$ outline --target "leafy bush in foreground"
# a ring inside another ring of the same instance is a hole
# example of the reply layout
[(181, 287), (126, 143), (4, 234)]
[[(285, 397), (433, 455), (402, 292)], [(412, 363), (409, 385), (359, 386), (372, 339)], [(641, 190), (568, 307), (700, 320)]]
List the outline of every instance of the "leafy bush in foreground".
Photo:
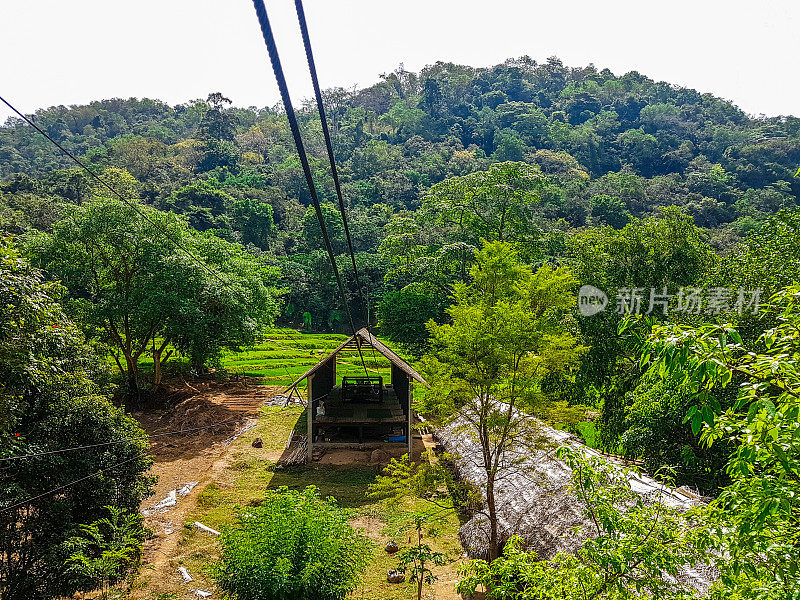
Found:
[(240, 515), (236, 525), (225, 530), (221, 538), (223, 548), (221, 561), (216, 565), (215, 574), (219, 586), (241, 600), (339, 600), (355, 589), (370, 554), (370, 541), (350, 526), (345, 512), (331, 499), (321, 499), (315, 487), (309, 486), (303, 491), (289, 491), (285, 486), (276, 491), (268, 491), (265, 503)]
[(136, 565), (141, 558), (142, 546), (145, 534), (142, 523), (142, 517), (138, 512), (124, 511), (111, 506), (107, 507), (108, 516), (90, 524), (80, 525), (76, 535), (67, 540), (66, 545), (72, 553), (66, 564), (66, 575), (75, 590), (92, 591), (100, 587), (107, 596), (109, 586), (121, 580), (132, 566)]

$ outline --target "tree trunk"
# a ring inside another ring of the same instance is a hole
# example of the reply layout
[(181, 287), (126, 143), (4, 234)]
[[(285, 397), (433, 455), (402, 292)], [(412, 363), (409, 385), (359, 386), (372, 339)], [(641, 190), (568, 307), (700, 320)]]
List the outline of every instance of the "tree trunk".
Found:
[(492, 562), (499, 557), (498, 522), (495, 499), (494, 488), (494, 478), (489, 473), (487, 480), (486, 495), (487, 507), (489, 515), (490, 532), (490, 536), (488, 552), (488, 562)]
[(154, 340), (152, 353), (154, 364), (154, 387), (160, 386), (163, 374), (162, 369), (162, 365), (167, 362), (173, 353), (172, 349), (164, 355), (164, 351), (169, 343), (169, 339), (165, 339), (160, 346), (156, 347)]
[(140, 398), (140, 392), (139, 390), (137, 376), (135, 372), (129, 372), (128, 377), (128, 396), (131, 400), (135, 400), (137, 404), (139, 404)]
[(140, 392), (138, 384), (138, 363), (130, 353), (125, 352), (126, 365), (127, 369), (128, 389), (128, 397), (133, 400), (138, 404), (140, 403)]
[(161, 355), (160, 351), (154, 351), (153, 355), (154, 365), (154, 387), (158, 387), (160, 385), (162, 377), (162, 368)]

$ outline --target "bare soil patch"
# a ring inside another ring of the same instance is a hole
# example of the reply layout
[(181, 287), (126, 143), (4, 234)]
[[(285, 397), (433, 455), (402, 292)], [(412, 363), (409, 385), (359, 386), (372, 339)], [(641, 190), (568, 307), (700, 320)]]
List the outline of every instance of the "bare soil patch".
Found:
[[(197, 509), (197, 497), (209, 483), (222, 476), (230, 461), (228, 450), (232, 439), (257, 417), (259, 409), (270, 396), (278, 392), (280, 388), (257, 385), (248, 381), (222, 383), (211, 382), (192, 387), (193, 393), (169, 410), (149, 410), (132, 413), (149, 435), (162, 435), (153, 439), (151, 449), (155, 463), (149, 472), (159, 477), (154, 495), (142, 503), (142, 510), (150, 509), (171, 491), (189, 482), (199, 482), (188, 495), (179, 498), (177, 505), (162, 513), (145, 517), (146, 524), (155, 535), (144, 543), (143, 566), (139, 582), (181, 581), (177, 570), (178, 546), (185, 520)], [(149, 585), (141, 586), (134, 585), (129, 598), (151, 598)], [(187, 431), (176, 435), (163, 435), (176, 431)]]

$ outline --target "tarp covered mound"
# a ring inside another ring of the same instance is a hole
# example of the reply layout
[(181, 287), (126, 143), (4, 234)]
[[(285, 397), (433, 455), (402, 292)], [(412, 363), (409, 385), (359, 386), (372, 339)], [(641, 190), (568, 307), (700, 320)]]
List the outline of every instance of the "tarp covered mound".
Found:
[[(540, 559), (546, 560), (561, 552), (573, 552), (580, 548), (594, 529), (585, 513), (585, 507), (571, 490), (572, 470), (557, 456), (556, 449), (561, 446), (569, 446), (588, 456), (602, 457), (613, 465), (619, 463), (584, 445), (573, 435), (547, 426), (530, 417), (530, 428), (536, 430), (540, 441), (525, 448), (516, 448), (508, 453), (495, 485), (500, 539), (504, 542), (516, 534), (523, 539), (528, 550), (534, 551)], [(434, 431), (434, 437), (443, 450), (451, 455), (458, 477), (485, 490), (486, 478), (480, 446), (463, 420), (458, 419)], [(648, 501), (659, 501), (672, 508), (686, 510), (703, 502), (702, 497), (684, 488), (670, 488), (645, 475), (630, 473), (629, 480), (631, 489)], [(459, 535), (464, 548), (473, 559), (488, 557), (489, 525), (484, 512), (478, 510), (473, 517), (459, 529)], [(686, 567), (681, 574), (681, 581), (704, 594), (717, 576), (716, 570), (710, 567), (694, 568)]]

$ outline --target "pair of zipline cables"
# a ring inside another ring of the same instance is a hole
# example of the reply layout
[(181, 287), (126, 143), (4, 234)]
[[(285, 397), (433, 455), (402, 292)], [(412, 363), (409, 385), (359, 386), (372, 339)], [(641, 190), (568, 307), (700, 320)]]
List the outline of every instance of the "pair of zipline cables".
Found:
[[(263, 0), (252, 0), (268, 52), (292, 134), (321, 230), (325, 246), (353, 335), (355, 338), (357, 331), (327, 230), (301, 134), (289, 93), (286, 80), (265, 5)], [(339, 206), (360, 299), (368, 316), (368, 307), (365, 301), (358, 273), (342, 194), (320, 88), (317, 76), (304, 12), (301, 0), (295, 0), (295, 4), (316, 99)], [(366, 376), (368, 372), (361, 349), (361, 343), (356, 338), (356, 346)], [(369, 323), (367, 317), (366, 326), (369, 334)]]
[[(296, 118), (292, 106), (276, 47), (263, 2), (253, 0), (256, 9), (278, 82), (287, 115), (321, 229), (325, 245), (353, 335), (357, 334), (355, 325), (324, 221)], [(368, 306), (364, 297), (353, 250), (352, 242), (326, 118), (308, 33), (305, 17), (301, 0), (296, 0), (296, 6), (319, 111), (325, 140), (349, 251), (354, 271), (354, 275), (358, 293), (366, 314), (366, 326), (369, 334)], [(127, 198), (113, 186), (91, 170), (88, 165), (79, 159), (4, 98), (0, 95), (0, 100), (19, 117), (51, 143), (101, 185), (136, 212), (179, 250), (183, 252), (194, 262), (209, 273), (225, 287), (230, 285), (193, 252), (172, 236), (160, 225), (154, 221), (134, 202)], [(367, 370), (362, 354), (360, 344), (357, 343), (360, 358), (366, 374)]]
[[(369, 335), (373, 336), (370, 331), (369, 306), (364, 295), (355, 258), (346, 210), (341, 189), (329, 128), (324, 108), (324, 104), (310, 41), (302, 0), (295, 0), (295, 5), (315, 95), (321, 122), (321, 127), (325, 142), (335, 189), (343, 222), (344, 230), (354, 273), (354, 278), (364, 312), (365, 326)], [(375, 351), (370, 342), (372, 350), (373, 360), (376, 360)]]
[[(326, 249), (354, 337), (356, 328), (325, 224), (299, 128), (288, 91), (287, 85), (263, 0), (254, 0), (254, 4), (271, 60), (289, 122), (322, 233)], [(358, 272), (340, 183), (312, 51), (302, 1), (295, 2), (307, 59), (314, 89), (336, 192), (359, 297), (366, 314), (366, 328), (370, 338), (368, 310)], [(147, 215), (140, 207), (95, 173), (82, 161), (43, 130), (30, 118), (26, 116), (0, 95), (0, 100), (31, 127), (44, 137), (100, 184), (132, 209), (196, 263), (227, 287), (228, 283), (223, 280), (216, 271), (212, 269)], [(70, 448), (13, 457), (1, 458), (0, 462), (16, 459), (55, 454), (75, 450), (101, 447), (131, 441), (138, 438), (127, 438), (99, 444)], [(102, 470), (9, 507), (0, 507), (0, 512), (8, 511), (65, 488), (101, 474)], [(139, 440), (211, 428), (230, 422), (223, 422), (210, 426), (149, 436)], [(357, 349), (364, 371), (368, 374), (360, 344), (357, 340)], [(135, 459), (130, 459), (108, 468), (114, 468)]]

